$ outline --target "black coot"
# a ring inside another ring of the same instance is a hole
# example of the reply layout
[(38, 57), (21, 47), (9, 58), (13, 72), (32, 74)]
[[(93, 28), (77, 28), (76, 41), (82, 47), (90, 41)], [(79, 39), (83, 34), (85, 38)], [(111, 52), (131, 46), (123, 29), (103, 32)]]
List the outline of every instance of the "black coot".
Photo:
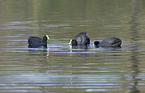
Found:
[(94, 45), (104, 47), (120, 47), (122, 42), (119, 38), (113, 37), (108, 38), (104, 39), (101, 43), (99, 41), (95, 41), (94, 44)]
[(28, 47), (33, 48), (39, 47), (43, 46), (43, 47), (47, 48), (47, 40), (49, 39), (48, 35), (45, 35), (42, 40), (40, 37), (30, 36), (28, 39), (28, 45), (29, 43)]
[(73, 46), (84, 45), (90, 44), (90, 40), (87, 33), (86, 32), (82, 32), (77, 35), (72, 39), (71, 39), (69, 44)]

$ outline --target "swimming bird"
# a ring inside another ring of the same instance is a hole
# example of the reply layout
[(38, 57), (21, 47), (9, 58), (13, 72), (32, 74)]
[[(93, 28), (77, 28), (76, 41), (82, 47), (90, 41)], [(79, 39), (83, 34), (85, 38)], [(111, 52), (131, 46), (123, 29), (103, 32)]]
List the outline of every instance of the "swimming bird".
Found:
[(113, 37), (108, 38), (104, 39), (101, 43), (99, 41), (95, 41), (94, 44), (95, 46), (108, 47), (120, 47), (122, 42), (119, 38)]
[(70, 40), (69, 44), (73, 46), (84, 45), (90, 44), (90, 40), (88, 36), (87, 32), (82, 32), (78, 34), (74, 37), (74, 38)]
[(39, 37), (31, 36), (28, 38), (28, 45), (29, 43), (28, 47), (34, 48), (43, 46), (43, 47), (47, 48), (47, 40), (51, 38), (48, 37), (48, 35), (45, 35), (43, 38), (43, 39)]

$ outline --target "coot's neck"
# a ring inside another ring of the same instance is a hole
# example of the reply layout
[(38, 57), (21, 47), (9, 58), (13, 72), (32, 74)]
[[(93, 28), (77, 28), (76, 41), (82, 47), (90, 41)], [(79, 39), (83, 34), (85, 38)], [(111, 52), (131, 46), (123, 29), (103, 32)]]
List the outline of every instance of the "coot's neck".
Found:
[(46, 34), (43, 38), (42, 42), (47, 42), (47, 39)]
[(42, 43), (43, 41), (43, 46), (46, 47), (47, 47), (47, 39), (46, 34), (43, 38)]
[(75, 40), (73, 40), (71, 41), (73, 46), (77, 46), (77, 41)]

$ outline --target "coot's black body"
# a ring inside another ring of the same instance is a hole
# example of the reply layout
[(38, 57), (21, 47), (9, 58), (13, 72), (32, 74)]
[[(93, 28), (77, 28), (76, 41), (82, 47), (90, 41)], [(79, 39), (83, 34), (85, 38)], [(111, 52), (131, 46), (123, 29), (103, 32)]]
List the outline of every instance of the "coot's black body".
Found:
[(42, 40), (40, 37), (30, 36), (28, 40), (28, 45), (29, 43), (28, 47), (34, 48), (43, 46), (43, 47), (47, 48), (47, 40), (49, 39), (48, 35), (45, 35)]
[(94, 45), (104, 47), (120, 47), (122, 42), (119, 38), (113, 37), (108, 38), (104, 39), (100, 44), (99, 41), (95, 41), (94, 44)]
[(85, 45), (90, 44), (90, 40), (87, 33), (86, 32), (82, 32), (77, 35), (72, 39), (71, 39), (69, 44), (71, 44), (73, 46), (81, 45)]

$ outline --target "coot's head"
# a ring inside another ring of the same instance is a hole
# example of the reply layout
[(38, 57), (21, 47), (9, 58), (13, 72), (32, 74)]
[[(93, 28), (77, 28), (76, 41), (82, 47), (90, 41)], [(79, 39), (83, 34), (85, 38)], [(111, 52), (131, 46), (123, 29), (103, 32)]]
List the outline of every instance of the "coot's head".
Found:
[(71, 39), (69, 43), (69, 44), (73, 46), (77, 46), (77, 44), (78, 44), (76, 40), (72, 39)]
[(94, 41), (94, 45), (97, 46), (99, 46), (100, 42), (98, 41)]
[(42, 41), (44, 42), (48, 42), (46, 41), (50, 39), (48, 35), (46, 35), (44, 36)]

